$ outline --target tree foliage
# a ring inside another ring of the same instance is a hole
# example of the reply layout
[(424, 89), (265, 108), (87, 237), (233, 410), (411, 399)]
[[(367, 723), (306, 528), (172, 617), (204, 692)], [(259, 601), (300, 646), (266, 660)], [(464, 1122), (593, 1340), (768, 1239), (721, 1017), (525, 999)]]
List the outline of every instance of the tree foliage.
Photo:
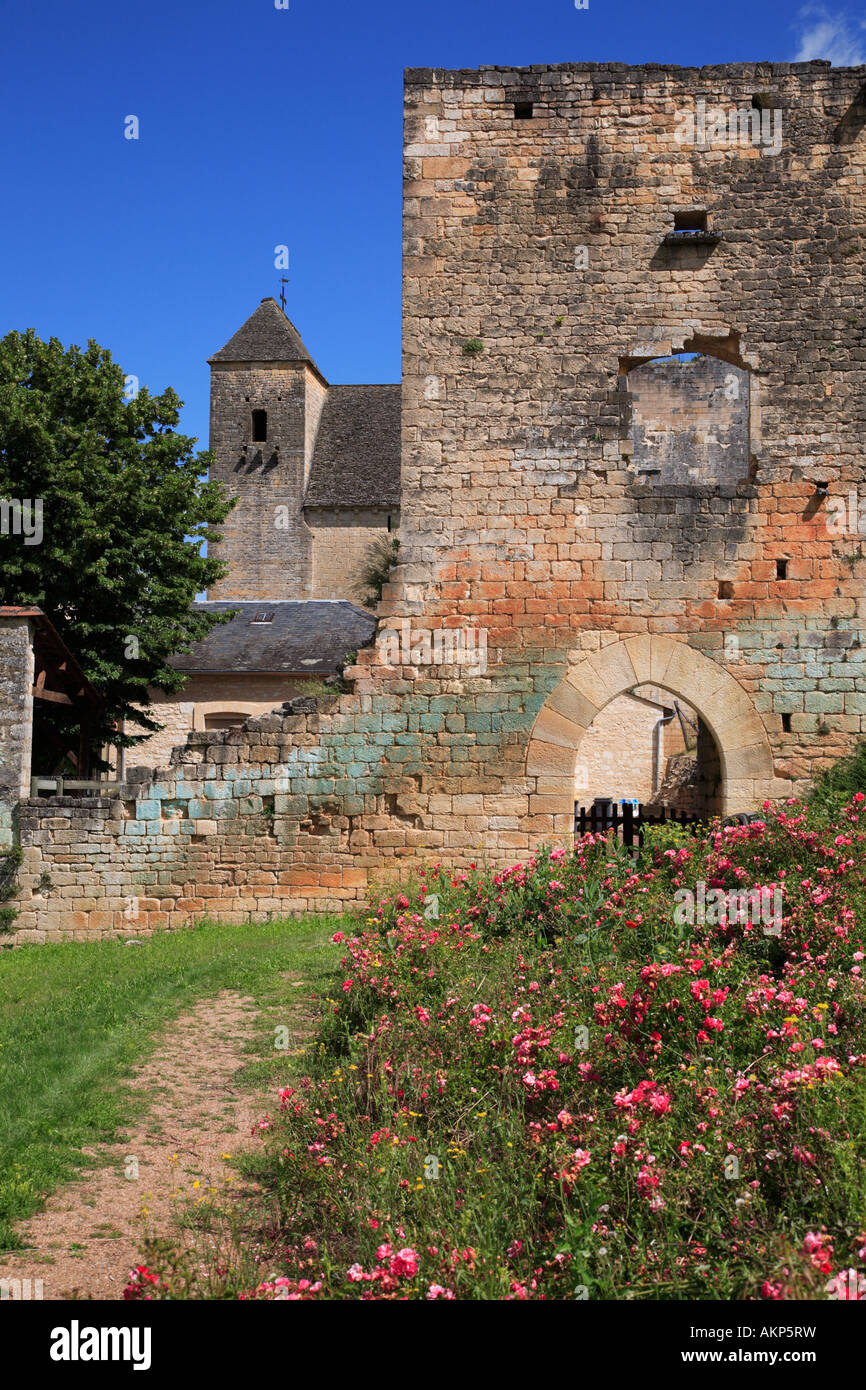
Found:
[(195, 596), (224, 573), (224, 564), (201, 553), (201, 543), (225, 518), (231, 505), (219, 485), (204, 479), (211, 455), (193, 450), (198, 440), (176, 432), (182, 402), (170, 388), (155, 396), (143, 388), (133, 400), (125, 399), (123, 371), (108, 351), (91, 340), (84, 351), (53, 338), (44, 343), (30, 330), (10, 333), (0, 341), (0, 499), (41, 504), (41, 540), (18, 533), (9, 507), (0, 540), (0, 604), (38, 604), (46, 613), (105, 702), (102, 738), (120, 717), (140, 725), (125, 742), (134, 742), (161, 726), (147, 711), (149, 685), (171, 694), (184, 682), (167, 659), (205, 635), (219, 618), (190, 611)]

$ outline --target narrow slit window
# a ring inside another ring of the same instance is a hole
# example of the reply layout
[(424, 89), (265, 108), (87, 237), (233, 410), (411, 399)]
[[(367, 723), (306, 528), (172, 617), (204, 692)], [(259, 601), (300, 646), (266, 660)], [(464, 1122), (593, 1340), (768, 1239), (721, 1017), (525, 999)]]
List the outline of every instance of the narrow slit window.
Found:
[(776, 576), (777, 580), (783, 580), (787, 579), (788, 562), (787, 559), (777, 559), (776, 564)]
[(267, 442), (267, 411), (263, 410), (252, 410), (252, 438), (253, 442)]
[(782, 729), (786, 734), (791, 732), (791, 713), (783, 713), (781, 717), (782, 723)]
[(534, 112), (534, 107), (532, 102), (522, 101), (524, 102), (516, 102), (514, 106), (514, 113), (515, 119), (521, 120), (532, 119)]

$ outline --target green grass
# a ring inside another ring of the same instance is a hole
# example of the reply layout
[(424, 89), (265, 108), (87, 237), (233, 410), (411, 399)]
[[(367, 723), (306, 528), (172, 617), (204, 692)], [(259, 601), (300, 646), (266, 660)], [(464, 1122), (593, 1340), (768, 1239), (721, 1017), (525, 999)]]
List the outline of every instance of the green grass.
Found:
[(825, 771), (817, 780), (809, 799), (811, 806), (832, 819), (839, 805), (866, 786), (866, 740), (858, 745), (856, 751), (851, 757), (841, 760)]
[[(265, 1081), (286, 1062), (286, 1051), (276, 1051), (274, 1029), (284, 1019), (292, 1033), (299, 1006), (324, 987), (341, 954), (329, 939), (340, 919), (325, 916), (238, 926), (205, 923), (189, 929), (159, 933), (131, 947), (118, 940), (31, 946), (0, 953), (0, 1249), (21, 1248), (15, 1225), (38, 1209), (44, 1197), (91, 1162), (81, 1150), (112, 1139), (148, 1099), (131, 1095), (123, 1084), (133, 1067), (152, 1051), (166, 1024), (204, 998), (229, 988), (253, 997), (261, 1008), (246, 1083)], [(306, 981), (304, 989), (292, 988), (285, 975)]]

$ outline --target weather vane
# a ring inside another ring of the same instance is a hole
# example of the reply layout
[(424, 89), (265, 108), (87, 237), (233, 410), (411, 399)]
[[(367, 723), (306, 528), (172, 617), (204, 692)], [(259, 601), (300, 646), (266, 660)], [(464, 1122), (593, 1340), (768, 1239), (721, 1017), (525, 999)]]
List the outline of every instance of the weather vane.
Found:
[(286, 304), (285, 285), (290, 282), (288, 277), (281, 277), (281, 283), (280, 300), (284, 315), (286, 311)]

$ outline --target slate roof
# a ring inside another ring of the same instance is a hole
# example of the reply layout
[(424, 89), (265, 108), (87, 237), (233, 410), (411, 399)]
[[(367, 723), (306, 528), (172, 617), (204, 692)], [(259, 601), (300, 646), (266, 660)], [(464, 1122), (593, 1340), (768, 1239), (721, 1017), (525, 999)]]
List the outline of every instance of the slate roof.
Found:
[(306, 348), (297, 330), (273, 297), (264, 298), (254, 312), (221, 349), (208, 359), (209, 363), (224, 362), (280, 361), (309, 363), (322, 376), (312, 357)]
[(327, 507), (398, 507), (400, 502), (401, 414), (401, 388), (399, 384), (339, 385), (329, 387), (319, 426), (304, 505)]
[[(223, 600), (197, 602), (193, 606), (194, 611), (215, 612), (239, 611), (231, 622), (217, 626), (201, 641), (194, 643), (190, 652), (177, 654), (171, 658), (171, 665), (183, 672), (285, 673), (315, 675), (330, 674), (342, 668), (345, 652), (356, 650), (370, 643), (376, 630), (376, 616), (347, 601)], [(253, 619), (262, 614), (272, 614), (272, 621), (256, 624)]]

